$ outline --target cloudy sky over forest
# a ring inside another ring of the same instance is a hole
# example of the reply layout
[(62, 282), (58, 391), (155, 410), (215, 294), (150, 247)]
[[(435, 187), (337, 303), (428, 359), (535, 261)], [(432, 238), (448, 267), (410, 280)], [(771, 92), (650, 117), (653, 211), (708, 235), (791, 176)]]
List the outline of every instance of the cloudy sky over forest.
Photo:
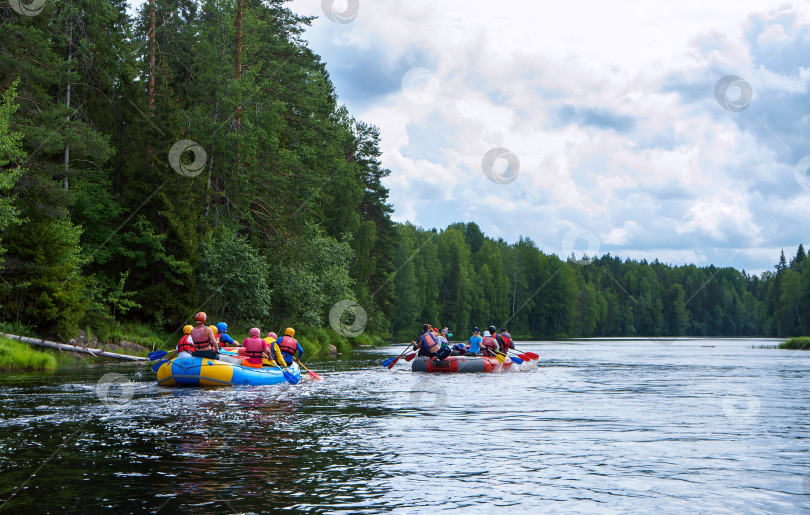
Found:
[[(393, 171), (387, 182), (396, 220), (439, 229), (455, 221), (476, 221), (487, 234), (511, 241), (528, 236), (544, 251), (562, 254), (587, 251), (666, 262), (726, 265), (757, 272), (771, 269), (783, 247), (790, 257), (798, 244), (810, 242), (810, 186), (803, 157), (810, 155), (810, 9), (769, 0), (642, 2), (633, 0), (548, 2), (458, 0), (390, 2), (362, 0), (295, 0), (289, 4), (296, 12), (319, 17), (303, 36), (326, 63), (340, 99), (354, 116), (381, 128), (384, 165)], [(493, 148), (496, 159), (491, 180), (482, 172), (483, 157)]]

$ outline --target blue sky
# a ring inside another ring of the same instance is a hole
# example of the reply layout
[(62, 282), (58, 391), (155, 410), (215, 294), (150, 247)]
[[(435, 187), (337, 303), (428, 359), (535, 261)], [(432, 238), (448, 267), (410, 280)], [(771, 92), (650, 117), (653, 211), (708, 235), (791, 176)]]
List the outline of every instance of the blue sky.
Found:
[[(458, 0), (396, 2), (296, 0), (289, 4), (294, 11), (319, 17), (304, 36), (326, 63), (340, 99), (356, 117), (381, 127), (383, 163), (393, 172), (386, 182), (397, 220), (440, 229), (455, 221), (476, 221), (488, 235), (514, 241), (520, 236), (531, 237), (543, 251), (567, 256), (570, 250), (684, 264), (732, 266), (756, 273), (773, 268), (782, 247), (790, 257), (800, 243), (810, 242), (810, 189), (807, 171), (796, 166), (810, 151), (810, 21), (807, 10), (778, 1), (761, 0), (657, 2), (618, 1), (574, 1), (559, 5), (508, 0), (495, 3), (476, 0)], [(493, 147), (505, 148), (520, 159), (516, 180), (502, 184), (487, 179), (482, 170), (482, 157)], [(728, 86), (718, 98), (714, 89), (726, 75), (739, 77), (720, 83)], [(345, 17), (339, 24), (323, 14), (331, 10)]]

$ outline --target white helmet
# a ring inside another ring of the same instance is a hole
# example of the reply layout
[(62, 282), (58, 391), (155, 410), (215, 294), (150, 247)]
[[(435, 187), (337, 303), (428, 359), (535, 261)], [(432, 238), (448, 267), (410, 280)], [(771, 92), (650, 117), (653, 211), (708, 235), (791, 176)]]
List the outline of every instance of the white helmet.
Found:
[(486, 337), (490, 337), (491, 335), (489, 331), (484, 331), (483, 336)]

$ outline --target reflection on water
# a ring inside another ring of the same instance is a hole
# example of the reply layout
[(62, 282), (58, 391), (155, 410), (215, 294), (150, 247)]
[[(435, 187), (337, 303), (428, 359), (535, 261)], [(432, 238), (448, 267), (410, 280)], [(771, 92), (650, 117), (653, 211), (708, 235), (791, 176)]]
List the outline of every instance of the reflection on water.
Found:
[[(52, 374), (6, 374), (0, 390), (0, 500), (8, 511), (217, 512), (269, 512), (283, 509), (316, 512), (422, 511), (448, 509), (471, 511), (653, 512), (741, 511), (792, 512), (810, 509), (808, 431), (810, 352), (752, 349), (762, 342), (724, 341), (678, 341), (666, 346), (645, 341), (524, 344), (543, 358), (534, 372), (452, 375), (414, 374), (402, 359), (391, 372), (378, 365), (381, 359), (400, 353), (398, 348), (359, 353), (350, 360), (316, 364), (326, 381), (278, 386), (201, 389), (158, 388), (149, 369), (113, 366)], [(112, 370), (131, 380), (132, 400), (122, 405), (100, 402), (95, 382)]]

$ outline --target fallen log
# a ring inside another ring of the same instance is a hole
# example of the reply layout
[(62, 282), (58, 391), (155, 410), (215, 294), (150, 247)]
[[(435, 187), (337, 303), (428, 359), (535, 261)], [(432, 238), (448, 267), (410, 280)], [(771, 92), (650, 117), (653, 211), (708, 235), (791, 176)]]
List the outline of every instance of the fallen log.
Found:
[(88, 354), (98, 357), (105, 357), (133, 361), (148, 361), (146, 357), (134, 356), (109, 352), (98, 349), (85, 348), (72, 345), (16, 335), (5, 333), (0, 333), (1, 335), (10, 339), (14, 339), (37, 346), (52, 348), (60, 350), (76, 352)]

